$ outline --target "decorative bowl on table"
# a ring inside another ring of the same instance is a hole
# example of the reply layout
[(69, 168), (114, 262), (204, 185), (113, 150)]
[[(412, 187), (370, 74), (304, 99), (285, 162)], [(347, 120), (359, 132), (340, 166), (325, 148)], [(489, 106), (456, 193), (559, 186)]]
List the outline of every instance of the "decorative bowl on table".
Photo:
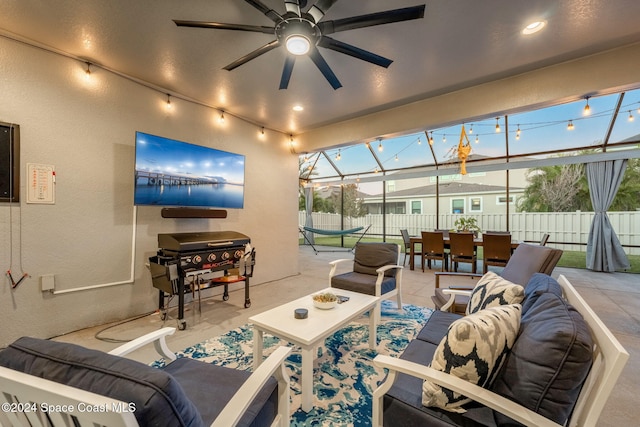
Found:
[(321, 293), (313, 295), (312, 296), (313, 303), (316, 308), (323, 309), (325, 310), (334, 308), (338, 302), (338, 298), (335, 294), (328, 292), (324, 292), (326, 293)]

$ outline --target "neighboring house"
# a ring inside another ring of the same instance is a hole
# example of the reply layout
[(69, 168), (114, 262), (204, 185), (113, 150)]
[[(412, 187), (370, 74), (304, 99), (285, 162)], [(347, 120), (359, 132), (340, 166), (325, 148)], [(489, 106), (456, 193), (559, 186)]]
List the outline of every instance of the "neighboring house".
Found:
[[(440, 183), (439, 189), (440, 207), (439, 212), (458, 214), (505, 213), (507, 200), (506, 190), (504, 186), (456, 182)], [(386, 193), (386, 213), (405, 214), (419, 214), (436, 212), (436, 184), (390, 192)], [(364, 197), (364, 206), (370, 214), (382, 214), (382, 195)], [(516, 201), (525, 192), (523, 187), (509, 187), (509, 207), (515, 211)]]
[[(444, 175), (439, 177), (440, 213), (478, 214), (483, 213), (504, 213), (507, 201), (506, 186), (506, 176), (504, 170), (495, 172), (482, 172), (470, 173), (464, 176), (460, 174)], [(386, 180), (386, 212), (400, 214), (412, 213), (417, 214), (436, 212), (436, 177), (428, 177), (400, 180)], [(526, 174), (526, 169), (510, 170), (509, 179), (509, 199), (510, 207), (515, 211), (517, 199), (522, 196), (527, 185)], [(377, 214), (382, 213), (382, 195), (364, 196), (364, 205), (370, 214)]]

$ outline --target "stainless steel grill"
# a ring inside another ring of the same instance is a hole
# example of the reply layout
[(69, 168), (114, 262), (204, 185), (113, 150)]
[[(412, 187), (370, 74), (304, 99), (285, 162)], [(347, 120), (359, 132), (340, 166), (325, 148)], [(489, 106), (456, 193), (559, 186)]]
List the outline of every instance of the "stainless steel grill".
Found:
[(184, 292), (198, 292), (198, 299), (200, 290), (216, 286), (224, 286), (223, 301), (229, 300), (228, 287), (229, 283), (244, 281), (245, 287), (245, 309), (251, 306), (249, 294), (249, 279), (253, 274), (253, 267), (255, 263), (255, 249), (251, 247), (250, 238), (244, 234), (233, 231), (222, 231), (218, 232), (184, 233), (158, 234), (158, 254), (149, 259), (153, 286), (159, 290), (159, 308), (164, 319), (167, 315), (164, 298), (178, 295), (178, 327), (182, 330), (186, 328), (186, 321), (184, 321)]

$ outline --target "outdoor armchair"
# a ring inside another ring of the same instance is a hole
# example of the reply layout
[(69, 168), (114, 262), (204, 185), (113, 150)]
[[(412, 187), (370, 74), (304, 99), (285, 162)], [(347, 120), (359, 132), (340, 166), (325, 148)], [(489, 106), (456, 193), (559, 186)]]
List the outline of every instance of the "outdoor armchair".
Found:
[[(562, 250), (556, 249), (546, 246), (526, 244), (520, 244), (515, 250), (504, 269), (499, 275), (503, 278), (517, 284), (526, 285), (533, 274), (538, 272), (550, 275), (557, 264), (563, 252)], [(437, 309), (443, 309), (464, 315), (468, 301), (468, 297), (461, 295), (446, 295), (441, 286), (441, 277), (465, 277), (470, 278), (474, 281), (468, 285), (457, 285), (451, 289), (471, 290), (482, 274), (456, 273), (447, 273), (435, 272), (435, 291), (432, 300)], [(447, 303), (453, 304), (450, 307)]]
[[(396, 296), (398, 309), (402, 309), (402, 301), (401, 290), (403, 266), (399, 264), (400, 252), (400, 246), (394, 243), (368, 243), (359, 243), (355, 246), (354, 259), (341, 259), (330, 262), (331, 268), (329, 275), (330, 286), (336, 289), (336, 294), (341, 289), (380, 297), (382, 300)], [(337, 270), (339, 265), (348, 263), (352, 262), (353, 270), (339, 274)], [(380, 317), (380, 301), (374, 311), (376, 325)]]

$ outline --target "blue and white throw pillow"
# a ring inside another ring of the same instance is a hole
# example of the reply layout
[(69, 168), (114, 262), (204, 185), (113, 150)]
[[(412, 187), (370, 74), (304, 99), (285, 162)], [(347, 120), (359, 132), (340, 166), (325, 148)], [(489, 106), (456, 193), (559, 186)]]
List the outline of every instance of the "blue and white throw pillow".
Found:
[[(442, 340), (436, 350), (430, 367), (437, 370), (450, 374), (487, 389), (494, 380), (516, 339), (519, 330), (521, 315), (521, 304), (512, 304), (489, 308), (459, 319), (451, 324), (446, 335)], [(426, 406), (435, 406), (448, 411), (461, 413), (466, 411), (462, 406), (472, 400), (428, 380), (424, 380), (422, 388), (422, 404)]]
[(524, 287), (513, 283), (499, 276), (493, 272), (487, 272), (477, 283), (471, 294), (466, 310), (467, 315), (475, 313), (486, 308), (510, 304), (520, 304), (524, 298)]

